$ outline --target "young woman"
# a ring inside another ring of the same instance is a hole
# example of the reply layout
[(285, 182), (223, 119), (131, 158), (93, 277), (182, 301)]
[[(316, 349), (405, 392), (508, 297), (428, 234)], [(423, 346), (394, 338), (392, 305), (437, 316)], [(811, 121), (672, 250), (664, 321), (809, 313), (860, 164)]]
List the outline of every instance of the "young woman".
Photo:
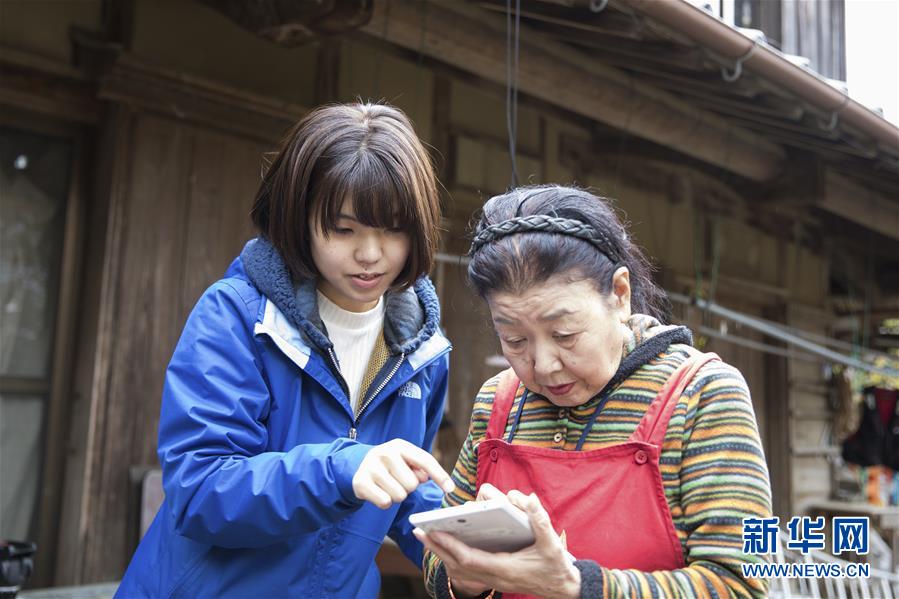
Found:
[(163, 471), (166, 500), (134, 556), (118, 590), (117, 597), (377, 597), (380, 578), (373, 559), (385, 535), (390, 535), (413, 562), (421, 564), (422, 546), (412, 535), (408, 514), (436, 507), (452, 481), (428, 452), (440, 422), (447, 388), (449, 342), (439, 333), (439, 303), (428, 277), (437, 243), (439, 201), (431, 161), (402, 112), (384, 105), (352, 104), (317, 108), (295, 127), (262, 182), (251, 215), (261, 235), (249, 243), (221, 279), (205, 292), (189, 317), (166, 374), (160, 422), (158, 453)]
[[(475, 400), (470, 429), (453, 473), (458, 490), (445, 497), (446, 506), (489, 497), (505, 498), (528, 512), (537, 543), (518, 552), (492, 554), (467, 547), (450, 535), (415, 533), (426, 543), (426, 586), (433, 597), (485, 596), (495, 590), (509, 597), (704, 597), (765, 596), (766, 581), (743, 578), (740, 565), (764, 558), (742, 554), (742, 518), (770, 516), (770, 485), (748, 390), (740, 373), (713, 355), (693, 350), (688, 329), (661, 324), (663, 293), (650, 281), (648, 264), (606, 201), (579, 189), (552, 186), (523, 188), (492, 199), (486, 204), (472, 244), (469, 279), (477, 293), (486, 300), (510, 370), (486, 382)], [(578, 560), (572, 564), (565, 549)]]

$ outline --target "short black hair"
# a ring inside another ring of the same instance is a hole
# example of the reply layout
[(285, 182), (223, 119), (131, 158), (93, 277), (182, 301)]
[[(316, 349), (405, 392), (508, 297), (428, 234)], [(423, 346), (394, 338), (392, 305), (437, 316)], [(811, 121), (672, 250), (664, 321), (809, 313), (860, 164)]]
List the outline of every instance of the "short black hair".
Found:
[(438, 242), (440, 202), (432, 161), (405, 114), (398, 109), (385, 104), (352, 103), (322, 106), (312, 111), (292, 128), (259, 187), (251, 214), (254, 225), (278, 250), (294, 280), (319, 276), (311, 254), (311, 227), (316, 226), (327, 235), (335, 230), (341, 207), (346, 200), (352, 201), (355, 217), (364, 225), (381, 228), (401, 228), (410, 237), (410, 251), (404, 268), (392, 284), (392, 288), (405, 288), (432, 269)]

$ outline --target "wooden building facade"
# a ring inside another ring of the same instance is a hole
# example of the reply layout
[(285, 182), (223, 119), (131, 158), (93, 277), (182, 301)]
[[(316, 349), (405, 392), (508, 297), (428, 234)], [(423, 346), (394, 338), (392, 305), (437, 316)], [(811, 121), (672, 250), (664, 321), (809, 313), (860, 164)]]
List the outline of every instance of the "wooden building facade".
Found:
[[(376, 0), (372, 2), (129, 0), (0, 2), (0, 94), (4, 195), (18, 193), (3, 215), (4, 250), (34, 248), (15, 286), (37, 271), (40, 302), (20, 294), (15, 310), (31, 307), (26, 317), (14, 317), (4, 290), (4, 317), (37, 345), (2, 351), (2, 434), (22, 437), (16, 453), (4, 446), (3, 468), (23, 463), (37, 472), (16, 471), (22, 486), (2, 491), (5, 515), (0, 536), (25, 534), (39, 543), (36, 586), (111, 581), (121, 577), (137, 539), (139, 475), (156, 464), (156, 431), (164, 370), (190, 308), (253, 234), (248, 215), (266, 158), (291, 124), (320, 102), (385, 99), (406, 111), (433, 152), (447, 200), (442, 256), (434, 273), (448, 336), (453, 343), (449, 416), (459, 440), (463, 437), (474, 392), (496, 369), (498, 349), (482, 306), (464, 283), (467, 224), (486, 198), (508, 188), (510, 163), (506, 119), (506, 18), (503, 2)], [(899, 202), (899, 139), (894, 125), (846, 121), (848, 110), (818, 106), (772, 75), (759, 74), (744, 55), (746, 72), (733, 80), (736, 62), (636, 1), (524, 0), (521, 15), (516, 158), (521, 181), (576, 183), (613, 198), (660, 269), (660, 281), (670, 291), (703, 296), (731, 309), (820, 335), (831, 335), (899, 313)], [(699, 343), (739, 367), (749, 382), (770, 466), (779, 515), (797, 514), (806, 502), (830, 495), (829, 457), (837, 451), (830, 435), (833, 418), (823, 363), (793, 358), (782, 342), (693, 306), (675, 304), (674, 317), (693, 326)], [(20, 225), (35, 232), (13, 249), (11, 230)], [(255, 15), (246, 6), (269, 7)]]

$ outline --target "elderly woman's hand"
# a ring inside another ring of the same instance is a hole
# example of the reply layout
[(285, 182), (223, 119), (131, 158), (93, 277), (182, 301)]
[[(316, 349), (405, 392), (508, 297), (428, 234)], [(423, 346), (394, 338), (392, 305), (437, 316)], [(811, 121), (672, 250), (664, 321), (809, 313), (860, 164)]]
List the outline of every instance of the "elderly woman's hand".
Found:
[[(536, 539), (533, 545), (513, 553), (490, 553), (466, 545), (447, 533), (436, 533), (427, 534), (416, 528), (415, 535), (427, 548), (442, 559), (455, 594), (476, 596), (491, 588), (502, 592), (526, 594), (549, 598), (580, 597), (580, 573), (571, 562), (563, 542), (553, 529), (549, 516), (535, 495), (525, 495), (513, 489), (506, 496), (510, 502), (527, 513)], [(503, 495), (492, 486), (485, 490), (483, 485), (477, 499), (491, 499)]]

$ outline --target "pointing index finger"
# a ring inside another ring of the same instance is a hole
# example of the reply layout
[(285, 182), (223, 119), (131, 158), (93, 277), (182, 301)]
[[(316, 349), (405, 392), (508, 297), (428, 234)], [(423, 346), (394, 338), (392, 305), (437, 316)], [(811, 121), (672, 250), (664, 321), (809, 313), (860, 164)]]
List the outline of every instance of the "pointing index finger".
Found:
[(439, 485), (447, 493), (451, 492), (455, 489), (455, 485), (451, 479), (450, 475), (445, 472), (434, 456), (422, 449), (417, 447), (413, 447), (403, 452), (403, 458), (406, 462), (413, 470), (417, 469), (425, 473), (428, 477)]

